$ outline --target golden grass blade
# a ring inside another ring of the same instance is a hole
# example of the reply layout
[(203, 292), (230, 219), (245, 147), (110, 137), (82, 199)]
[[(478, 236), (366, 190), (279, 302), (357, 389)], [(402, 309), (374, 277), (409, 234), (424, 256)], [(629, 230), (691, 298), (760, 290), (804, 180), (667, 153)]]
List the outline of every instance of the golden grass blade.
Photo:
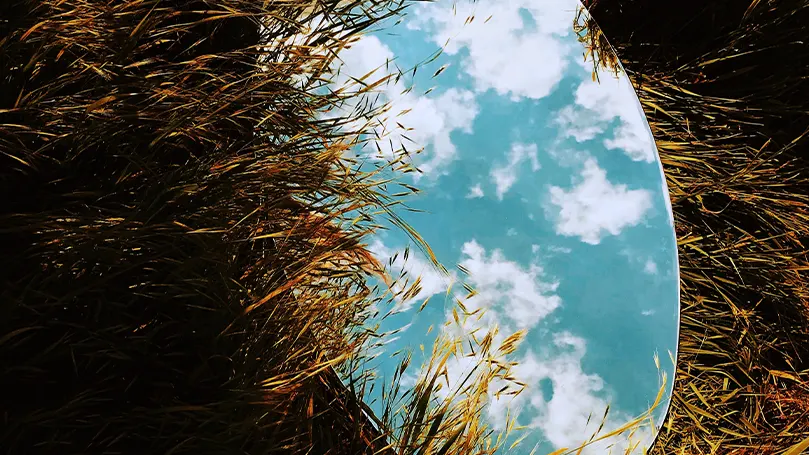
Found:
[(795, 445), (788, 449), (783, 455), (800, 455), (805, 453), (809, 448), (809, 438), (808, 438)]

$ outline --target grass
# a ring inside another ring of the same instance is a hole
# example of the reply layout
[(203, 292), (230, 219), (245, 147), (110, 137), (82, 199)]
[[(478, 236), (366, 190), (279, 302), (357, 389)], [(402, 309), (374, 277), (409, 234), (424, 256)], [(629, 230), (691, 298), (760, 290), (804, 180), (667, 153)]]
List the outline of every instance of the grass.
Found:
[[(373, 227), (376, 212), (388, 213), (396, 199), (384, 194), (375, 175), (359, 173), (341, 157), (360, 135), (340, 125), (373, 113), (368, 109), (326, 121), (316, 115), (363, 93), (362, 87), (350, 93), (302, 91), (290, 80), (304, 68), (325, 79), (331, 55), (315, 51), (320, 46), (331, 50), (400, 8), (395, 2), (290, 2), (267, 5), (251, 1), (15, 1), (0, 6), (0, 81), (1, 228), (0, 379), (0, 444), (7, 453), (370, 453), (382, 443), (349, 390), (335, 379), (336, 371), (370, 335), (362, 329), (371, 293), (365, 280), (380, 269), (362, 243)], [(312, 31), (309, 43), (260, 50), (258, 23), (277, 37), (293, 37), (312, 15), (327, 13), (331, 21)]]

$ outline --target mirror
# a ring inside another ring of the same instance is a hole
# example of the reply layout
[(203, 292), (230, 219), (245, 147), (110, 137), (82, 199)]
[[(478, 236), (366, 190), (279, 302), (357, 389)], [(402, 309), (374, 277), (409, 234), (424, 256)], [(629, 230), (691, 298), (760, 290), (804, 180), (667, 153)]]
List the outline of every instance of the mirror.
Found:
[(376, 234), (370, 248), (395, 273), (407, 272), (400, 288), (420, 275), (420, 286), (378, 316), (383, 331), (389, 332), (372, 364), (380, 385), (392, 378), (401, 359), (390, 354), (412, 351), (411, 365), (402, 379), (402, 386), (413, 388), (438, 336), (453, 335), (466, 348), (448, 360), (443, 394), (464, 378), (476, 355), (474, 345), (496, 326), (495, 346), (517, 331), (524, 335), (516, 350), (504, 357), (515, 363), (510, 375), (525, 387), (518, 395), (498, 395), (494, 382), (482, 417), (496, 430), (506, 429), (508, 416), (528, 434), (511, 452), (546, 454), (565, 447), (577, 447), (598, 430), (609, 404), (601, 435), (646, 412), (661, 392), (663, 398), (651, 414), (654, 423), (638, 429), (631, 440), (624, 434), (594, 442), (581, 453), (623, 453), (632, 441), (649, 446), (666, 412), (671, 391), (679, 328), (679, 276), (673, 219), (665, 181), (650, 129), (629, 79), (619, 65), (594, 72), (593, 54), (588, 56), (587, 14), (575, 0), (522, 0), (456, 3), (441, 0), (412, 6), (399, 23), (362, 38), (340, 54), (342, 79), (397, 65), (403, 74), (382, 87), (380, 98), (391, 106), (375, 128), (380, 137), (357, 153), (375, 159), (392, 158), (403, 145), (421, 172), (408, 174), (404, 181), (422, 190), (408, 204), (424, 213), (401, 213), (431, 247), (448, 274), (431, 267), (426, 255), (411, 247), (407, 235), (394, 229)]

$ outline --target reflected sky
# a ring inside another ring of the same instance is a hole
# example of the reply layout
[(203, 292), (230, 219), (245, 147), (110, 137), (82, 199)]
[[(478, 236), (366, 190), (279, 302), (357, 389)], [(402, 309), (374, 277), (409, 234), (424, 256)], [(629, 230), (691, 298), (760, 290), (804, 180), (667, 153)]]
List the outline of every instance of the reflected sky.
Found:
[[(569, 0), (522, 0), (475, 3), (440, 0), (409, 9), (404, 21), (392, 28), (363, 38), (341, 54), (343, 75), (361, 76), (394, 58), (401, 69), (411, 67), (444, 46), (445, 53), (416, 73), (415, 77), (385, 86), (383, 100), (392, 101), (392, 112), (405, 114), (382, 119), (386, 136), (378, 145), (385, 156), (403, 144), (410, 150), (425, 147), (416, 160), (423, 174), (412, 178), (423, 193), (409, 200), (410, 205), (428, 213), (405, 216), (449, 269), (459, 263), (470, 275), (463, 278), (479, 292), (463, 303), (469, 309), (486, 308), (485, 318), (465, 324), (463, 330), (497, 325), (505, 335), (521, 328), (529, 332), (513, 359), (519, 362), (516, 374), (529, 388), (517, 397), (492, 402), (485, 414), (491, 425), (502, 429), (507, 407), (516, 412), (518, 424), (529, 426), (531, 434), (514, 453), (544, 453), (581, 443), (597, 426), (607, 404), (611, 403), (609, 429), (646, 410), (660, 388), (660, 375), (653, 359), (656, 352), (671, 383), (679, 320), (678, 271), (670, 205), (653, 139), (628, 78), (603, 75), (599, 83), (591, 79), (592, 63), (583, 61), (583, 49), (571, 27), (579, 4)], [(397, 306), (398, 313), (383, 322), (383, 330), (406, 327), (384, 346), (388, 352), (411, 348), (416, 366), (424, 359), (418, 345), (429, 346), (441, 325), (452, 319), (446, 279), (428, 266), (425, 259), (412, 251), (406, 263), (398, 253), (393, 269), (422, 275), (421, 293)], [(385, 263), (408, 244), (407, 236), (394, 230), (380, 233), (370, 246)], [(382, 355), (375, 362), (380, 379), (391, 376), (398, 360)], [(450, 362), (450, 376), (464, 376), (465, 362)], [(606, 445), (596, 445), (583, 453), (606, 454)], [(430, 296), (432, 302), (419, 312), (420, 303)], [(362, 153), (375, 154), (377, 148), (368, 146)], [(434, 72), (448, 64), (436, 78)]]

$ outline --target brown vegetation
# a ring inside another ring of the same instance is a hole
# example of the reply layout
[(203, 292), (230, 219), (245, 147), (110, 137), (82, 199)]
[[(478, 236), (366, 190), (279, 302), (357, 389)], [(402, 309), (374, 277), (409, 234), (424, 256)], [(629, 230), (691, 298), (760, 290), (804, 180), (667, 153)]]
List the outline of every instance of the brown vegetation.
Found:
[[(354, 171), (340, 156), (357, 136), (339, 128), (342, 117), (326, 123), (315, 115), (355, 94), (302, 92), (289, 81), (305, 65), (322, 77), (332, 56), (311, 51), (318, 44), (335, 49), (345, 40), (394, 11), (396, 4), (362, 2), (369, 10), (359, 15), (353, 3), (222, 1), (37, 1), (13, 0), (0, 5), (0, 160), (0, 233), (0, 365), (0, 445), (6, 453), (355, 453), (369, 449), (375, 435), (357, 402), (334, 380), (335, 370), (364, 342), (363, 311), (371, 302), (365, 277), (380, 270), (361, 243), (371, 223), (343, 224), (347, 211), (367, 215), (384, 209), (393, 200), (379, 193), (374, 179)], [(260, 50), (268, 57), (259, 71), (259, 22), (277, 37), (296, 35), (305, 12), (330, 14), (331, 19), (299, 46)]]

